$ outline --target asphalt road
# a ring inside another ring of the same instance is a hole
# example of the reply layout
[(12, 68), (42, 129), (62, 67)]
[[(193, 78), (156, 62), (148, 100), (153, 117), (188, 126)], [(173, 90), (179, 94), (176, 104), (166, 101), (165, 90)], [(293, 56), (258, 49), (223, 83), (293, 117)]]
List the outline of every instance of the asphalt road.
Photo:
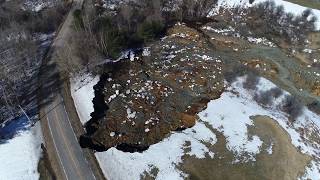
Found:
[[(54, 151), (56, 152), (59, 163), (59, 165), (63, 171), (62, 174), (66, 180), (94, 180), (96, 179), (92, 170), (90, 167), (78, 142), (78, 140), (71, 126), (69, 117), (64, 104), (63, 97), (59, 94), (60, 89), (58, 89), (49, 104), (45, 105), (42, 109), (45, 113), (45, 116), (41, 119), (47, 121), (49, 133), (53, 142), (54, 147)], [(64, 49), (69, 37), (72, 32), (72, 26), (73, 14), (74, 10), (81, 8), (83, 0), (74, 0), (71, 9), (59, 31), (53, 43), (51, 48), (52, 54), (51, 58), (47, 60), (46, 64), (57, 64), (59, 68), (59, 62), (56, 63), (59, 52)], [(44, 77), (54, 73), (59, 73), (59, 69), (57, 67), (56, 69), (45, 73)], [(45, 90), (50, 96), (50, 88)], [(49, 84), (51, 82), (46, 82)]]
[(72, 127), (62, 98), (60, 95), (56, 95), (52, 103), (46, 107), (46, 119), (48, 122), (50, 133), (52, 137), (54, 146), (57, 153), (59, 162), (63, 171), (62, 172), (67, 180), (95, 180), (94, 175), (88, 163), (85, 158)]

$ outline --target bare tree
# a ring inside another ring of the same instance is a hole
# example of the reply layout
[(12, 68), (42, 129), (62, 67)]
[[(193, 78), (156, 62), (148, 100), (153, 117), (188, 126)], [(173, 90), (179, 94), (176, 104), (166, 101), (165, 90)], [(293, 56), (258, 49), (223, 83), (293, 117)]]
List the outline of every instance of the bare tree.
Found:
[(36, 80), (35, 76), (38, 75), (39, 68), (41, 64), (41, 60), (44, 53), (43, 49), (39, 50), (40, 40), (37, 35), (40, 33), (48, 33), (48, 29), (52, 27), (56, 28), (62, 19), (63, 13), (63, 6), (56, 6), (51, 8), (47, 8), (42, 11), (35, 13), (28, 10), (21, 10), (21, 1), (7, 1), (1, 3), (0, 10), (0, 90), (0, 122), (6, 121), (12, 119), (22, 114), (21, 109), (26, 109), (27, 112), (35, 103), (36, 105), (34, 92), (36, 88), (34, 81)]

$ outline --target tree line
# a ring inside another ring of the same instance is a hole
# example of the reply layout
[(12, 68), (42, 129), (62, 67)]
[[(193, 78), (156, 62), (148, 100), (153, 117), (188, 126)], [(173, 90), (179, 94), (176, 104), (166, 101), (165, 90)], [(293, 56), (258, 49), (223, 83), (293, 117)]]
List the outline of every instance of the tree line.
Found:
[(317, 21), (317, 17), (313, 14), (311, 9), (307, 9), (297, 16), (291, 13), (285, 12), (283, 5), (277, 6), (274, 1), (265, 1), (245, 10), (240, 6), (230, 10), (233, 15), (230, 20), (240, 34), (244, 36), (250, 36), (252, 32), (255, 36), (264, 37), (279, 44), (281, 40), (285, 40), (286, 43), (293, 45), (304, 45), (306, 40), (309, 33), (316, 30), (315, 23)]
[[(142, 44), (147, 43), (156, 39), (163, 35), (167, 27), (177, 21), (198, 21), (206, 17), (215, 5), (218, 0), (137, 0), (121, 4), (111, 11), (106, 11), (103, 7), (98, 7), (91, 11), (84, 11), (79, 10), (74, 13), (75, 25), (76, 28), (82, 37), (86, 37), (84, 41), (75, 43), (79, 46), (77, 49), (80, 51), (83, 46), (81, 43), (93, 45), (87, 48), (90, 49), (98, 49), (100, 53), (107, 57), (116, 58), (122, 50), (129, 48), (140, 47)], [(84, 62), (88, 62), (87, 57), (84, 57)]]
[(39, 47), (39, 35), (44, 34), (49, 34), (55, 31), (62, 20), (64, 15), (68, 10), (68, 5), (62, 1), (56, 1), (53, 7), (44, 9), (38, 12), (36, 12), (29, 10), (21, 10), (22, 1), (18, 0), (16, 1), (1, 1), (0, 4), (0, 115), (0, 123), (17, 117), (22, 113), (20, 106), (27, 109), (29, 103), (25, 95), (35, 87), (29, 87), (31, 81), (36, 78), (39, 66), (41, 65), (41, 58), (38, 51)]

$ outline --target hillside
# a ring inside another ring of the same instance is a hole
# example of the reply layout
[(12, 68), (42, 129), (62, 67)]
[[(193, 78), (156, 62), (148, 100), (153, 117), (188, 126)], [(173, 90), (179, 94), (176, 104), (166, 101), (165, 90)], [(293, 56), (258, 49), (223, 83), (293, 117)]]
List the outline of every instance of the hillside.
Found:
[(0, 179), (94, 179), (98, 180), (155, 179), (219, 179), (254, 180), (269, 179), (273, 180), (284, 179), (319, 180), (320, 174), (320, 2), (299, 0), (116, 0), (65, 1), (61, 0), (19, 0), (15, 1), (0, 1), (0, 148), (1, 158)]
[[(106, 177), (113, 179), (294, 179), (317, 179), (320, 174), (318, 153), (319, 153), (319, 107), (317, 89), (319, 82), (319, 70), (318, 61), (319, 45), (314, 37), (318, 26), (316, 20), (314, 29), (301, 36), (280, 25), (274, 25), (289, 31), (288, 39), (283, 32), (267, 34), (276, 30), (264, 25), (265, 31), (254, 29), (254, 25), (259, 25), (259, 19), (255, 17), (259, 1), (252, 3), (241, 1), (218, 1), (218, 5), (208, 14), (214, 21), (194, 23), (188, 20), (184, 23), (177, 23), (169, 28), (161, 39), (147, 42), (142, 49), (128, 51), (118, 60), (108, 60), (103, 69), (104, 74), (97, 86), (94, 86), (95, 94), (93, 101), (94, 111), (88, 112), (93, 117), (84, 125), (88, 132), (83, 137), (82, 146), (97, 150), (96, 156)], [(268, 4), (258, 8), (283, 6), (283, 16), (289, 16), (293, 13), (297, 16), (305, 11), (305, 7), (283, 1), (277, 1), (273, 4)], [(216, 88), (217, 82), (211, 82), (212, 77), (219, 81), (218, 95), (201, 94)], [(297, 42), (294, 36), (306, 42), (302, 44)], [(178, 116), (180, 110), (188, 115)], [(319, 17), (317, 10), (313, 10), (314, 16)], [(112, 4), (113, 11), (120, 5)], [(80, 102), (77, 107), (80, 112), (82, 108)], [(262, 23), (269, 23), (266, 18)], [(160, 91), (167, 88), (168, 92)], [(107, 9), (112, 6), (104, 5)], [(193, 101), (200, 97), (200, 101)], [(207, 72), (216, 73), (211, 75)]]

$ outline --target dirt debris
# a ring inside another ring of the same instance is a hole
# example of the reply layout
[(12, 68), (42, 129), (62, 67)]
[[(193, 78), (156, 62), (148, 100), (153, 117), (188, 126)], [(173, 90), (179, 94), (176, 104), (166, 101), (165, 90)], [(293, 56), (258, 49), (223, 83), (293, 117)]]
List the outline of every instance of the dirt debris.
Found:
[(128, 59), (113, 64), (103, 92), (105, 102), (109, 108), (104, 117), (98, 121), (97, 130), (90, 137), (93, 142), (103, 145), (106, 149), (116, 146), (147, 147), (162, 140), (166, 135), (173, 131), (187, 128), (193, 126), (198, 118), (196, 114), (205, 108), (208, 102), (213, 99), (219, 98), (224, 89), (224, 85), (222, 71), (223, 66), (222, 61), (214, 57), (214, 52), (212, 48), (197, 31), (182, 24), (179, 24), (168, 30), (168, 36), (163, 37), (161, 41), (150, 44), (150, 55), (144, 56), (130, 54)]

